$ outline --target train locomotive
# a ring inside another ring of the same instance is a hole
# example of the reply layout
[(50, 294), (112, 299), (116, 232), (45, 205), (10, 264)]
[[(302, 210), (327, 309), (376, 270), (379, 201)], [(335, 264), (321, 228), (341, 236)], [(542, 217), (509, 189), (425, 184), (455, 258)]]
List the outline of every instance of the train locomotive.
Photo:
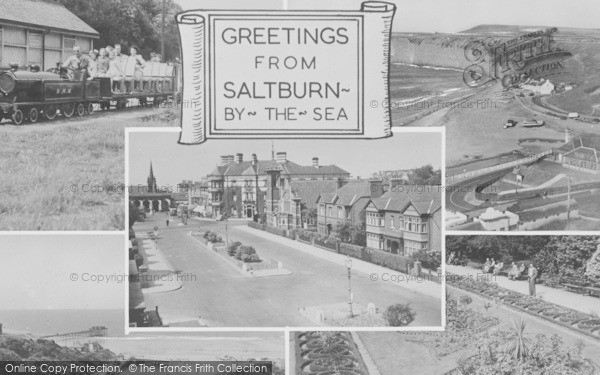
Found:
[(10, 69), (0, 72), (0, 119), (11, 119), (14, 124), (33, 123), (43, 120), (54, 120), (59, 114), (64, 118), (91, 115), (96, 109), (107, 110), (113, 107), (118, 110), (125, 108), (132, 99), (137, 99), (137, 103), (142, 106), (150, 104), (157, 106), (176, 99), (179, 86), (178, 74), (180, 70), (176, 64), (152, 62), (146, 63), (142, 75), (137, 75), (132, 65), (124, 61), (123, 70), (125, 74), (117, 79), (123, 89), (118, 92), (112, 92), (114, 78), (102, 77), (87, 79), (68, 73), (66, 69), (59, 67), (40, 72), (39, 67), (31, 66), (26, 70), (21, 70), (13, 65)]

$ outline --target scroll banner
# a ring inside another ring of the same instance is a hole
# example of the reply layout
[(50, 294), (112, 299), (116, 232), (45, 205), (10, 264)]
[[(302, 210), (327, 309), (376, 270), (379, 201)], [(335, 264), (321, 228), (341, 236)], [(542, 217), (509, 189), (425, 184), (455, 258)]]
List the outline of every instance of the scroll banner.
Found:
[(179, 144), (199, 144), (210, 138), (382, 138), (392, 136), (389, 99), (389, 70), (391, 29), (395, 6), (389, 2), (363, 2), (361, 11), (188, 11), (177, 15), (183, 56), (182, 129)]

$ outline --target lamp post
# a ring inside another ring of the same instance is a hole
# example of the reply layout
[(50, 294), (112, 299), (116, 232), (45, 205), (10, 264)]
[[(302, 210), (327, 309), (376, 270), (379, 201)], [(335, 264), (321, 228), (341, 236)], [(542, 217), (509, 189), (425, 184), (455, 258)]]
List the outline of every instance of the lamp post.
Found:
[(226, 245), (228, 245), (228, 218), (227, 218), (223, 221), (225, 221), (226, 239)]
[(346, 261), (345, 259), (345, 264), (347, 268), (348, 286), (348, 317), (351, 318), (353, 317), (352, 302), (351, 280), (351, 274), (352, 260), (348, 254)]

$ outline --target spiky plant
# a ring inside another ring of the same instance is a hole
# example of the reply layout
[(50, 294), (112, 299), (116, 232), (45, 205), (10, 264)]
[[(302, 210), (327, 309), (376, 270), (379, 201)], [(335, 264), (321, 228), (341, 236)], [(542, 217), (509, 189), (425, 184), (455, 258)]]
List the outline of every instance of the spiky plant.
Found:
[(518, 323), (515, 319), (513, 330), (514, 336), (514, 340), (512, 344), (511, 353), (516, 360), (522, 360), (528, 357), (530, 352), (529, 350), (530, 340), (525, 337), (526, 322), (522, 318)]

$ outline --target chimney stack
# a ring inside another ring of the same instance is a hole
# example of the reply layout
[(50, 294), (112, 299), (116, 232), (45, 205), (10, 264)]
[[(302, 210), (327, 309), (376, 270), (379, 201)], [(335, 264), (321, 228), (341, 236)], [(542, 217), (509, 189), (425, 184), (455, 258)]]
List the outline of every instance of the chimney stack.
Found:
[(287, 153), (285, 152), (277, 152), (276, 155), (276, 161), (279, 163), (283, 163), (287, 162)]
[(228, 162), (228, 156), (226, 155), (221, 155), (220, 158), (220, 165), (222, 166), (227, 164)]
[(394, 178), (390, 178), (390, 188), (393, 188), (402, 184), (402, 178), (398, 177), (392, 177)]
[(252, 161), (251, 159), (252, 165), (256, 165), (258, 161), (257, 156), (254, 152), (252, 155)]
[(319, 158), (317, 157), (313, 157), (312, 159), (312, 163), (313, 167), (317, 168), (318, 170), (319, 166)]
[(236, 162), (238, 163), (242, 163), (243, 161), (243, 154), (241, 153), (237, 153), (236, 156)]
[(571, 133), (570, 129), (567, 128), (565, 131), (565, 143), (569, 143), (571, 141), (572, 137), (571, 138)]
[(229, 155), (227, 156), (228, 162), (228, 163), (232, 163), (235, 162), (235, 156), (233, 155)]
[(378, 198), (382, 196), (383, 194), (383, 180), (379, 178), (372, 178), (370, 179), (369, 180), (369, 189), (371, 198)]

